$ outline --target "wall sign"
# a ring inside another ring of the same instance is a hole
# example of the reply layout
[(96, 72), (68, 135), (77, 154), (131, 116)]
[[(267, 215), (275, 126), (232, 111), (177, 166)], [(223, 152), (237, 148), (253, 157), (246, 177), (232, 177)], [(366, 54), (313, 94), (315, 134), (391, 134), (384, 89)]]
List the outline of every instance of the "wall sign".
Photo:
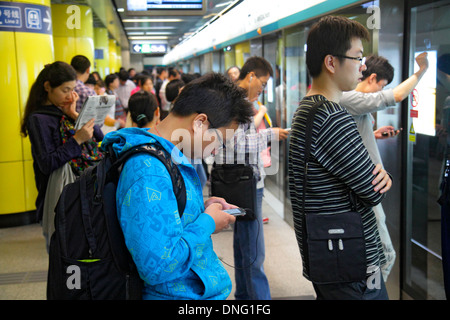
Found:
[(48, 34), (52, 34), (51, 8), (47, 6), (16, 2), (10, 2), (0, 1), (0, 31), (19, 32), (26, 32)]

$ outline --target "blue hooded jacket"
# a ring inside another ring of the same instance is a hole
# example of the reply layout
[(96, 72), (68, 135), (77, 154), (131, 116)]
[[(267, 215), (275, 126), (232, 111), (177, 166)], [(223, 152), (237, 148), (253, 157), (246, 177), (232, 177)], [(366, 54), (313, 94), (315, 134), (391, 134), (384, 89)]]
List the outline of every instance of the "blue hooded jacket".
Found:
[(174, 147), (179, 158), (175, 160), (178, 164), (186, 186), (186, 207), (180, 220), (170, 175), (162, 162), (148, 154), (135, 155), (126, 162), (119, 180), (116, 197), (118, 215), (127, 246), (133, 258), (141, 277), (145, 282), (143, 299), (226, 299), (231, 291), (231, 281), (227, 272), (213, 250), (211, 235), (215, 229), (215, 223), (211, 216), (205, 213), (202, 191), (197, 173), (187, 159), (171, 142), (150, 133), (146, 129), (126, 128), (106, 134), (102, 144), (102, 148), (112, 144), (115, 152), (119, 155), (131, 147), (157, 141), (171, 154)]

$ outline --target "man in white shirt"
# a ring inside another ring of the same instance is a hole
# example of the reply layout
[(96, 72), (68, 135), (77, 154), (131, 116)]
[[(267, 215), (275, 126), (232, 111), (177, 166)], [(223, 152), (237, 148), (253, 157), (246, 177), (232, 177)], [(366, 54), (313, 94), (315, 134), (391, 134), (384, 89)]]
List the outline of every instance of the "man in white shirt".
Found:
[(127, 71), (123, 70), (119, 72), (119, 82), (120, 82), (119, 86), (115, 91), (115, 92), (119, 98), (122, 105), (125, 110), (128, 108), (128, 101), (131, 94), (131, 91), (137, 86), (132, 82), (134, 81), (129, 80), (129, 75)]
[[(367, 68), (363, 73), (362, 80), (353, 91), (344, 92), (339, 103), (345, 107), (354, 118), (360, 135), (373, 163), (383, 163), (377, 146), (376, 139), (384, 139), (395, 136), (400, 132), (400, 130), (394, 131), (393, 126), (383, 126), (374, 131), (374, 119), (371, 113), (383, 110), (388, 107), (392, 107), (406, 98), (416, 86), (428, 68), (428, 64), (427, 53), (425, 52), (416, 57), (416, 61), (419, 67), (418, 71), (393, 89), (382, 90), (393, 80), (394, 69), (385, 58), (378, 56), (371, 56), (367, 58), (365, 63)], [(385, 215), (381, 204), (377, 204), (373, 209), (377, 218), (377, 223), (386, 258), (386, 264), (382, 266), (382, 272), (384, 280), (386, 281), (394, 263), (396, 254), (391, 241), (385, 222)]]
[(168, 75), (168, 79), (164, 80), (159, 91), (159, 96), (161, 103), (160, 107), (162, 114), (162, 119), (166, 117), (169, 112), (171, 104), (172, 103), (167, 100), (166, 93), (166, 88), (168, 83), (173, 80), (181, 78), (178, 72), (178, 71), (174, 69), (170, 69)]

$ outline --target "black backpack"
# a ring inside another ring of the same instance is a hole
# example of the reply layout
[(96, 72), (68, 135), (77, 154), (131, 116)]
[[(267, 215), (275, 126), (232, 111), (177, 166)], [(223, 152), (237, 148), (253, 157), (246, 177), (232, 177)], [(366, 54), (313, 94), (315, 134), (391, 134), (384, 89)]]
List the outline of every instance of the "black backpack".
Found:
[(146, 144), (127, 150), (116, 159), (111, 148), (97, 165), (86, 169), (76, 181), (64, 187), (55, 210), (55, 231), (51, 238), (49, 253), (49, 264), (47, 288), (47, 300), (65, 300), (69, 299), (90, 300), (137, 300), (142, 298), (143, 283), (139, 276), (136, 267), (126, 246), (122, 230), (117, 216), (116, 203), (116, 190), (122, 166), (131, 156), (140, 153), (147, 153), (157, 158), (164, 164), (171, 175), (175, 194), (177, 199), (179, 212), (181, 218), (186, 202), (186, 191), (184, 181), (178, 167), (171, 160), (170, 154), (158, 144)]

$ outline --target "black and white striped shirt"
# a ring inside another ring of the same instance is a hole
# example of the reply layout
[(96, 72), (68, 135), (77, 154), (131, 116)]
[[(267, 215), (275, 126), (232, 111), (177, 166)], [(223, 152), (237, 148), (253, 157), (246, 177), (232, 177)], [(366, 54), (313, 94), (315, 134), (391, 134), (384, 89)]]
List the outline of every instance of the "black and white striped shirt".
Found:
[(344, 213), (352, 210), (349, 198), (349, 187), (357, 195), (357, 212), (361, 213), (366, 244), (366, 259), (368, 267), (379, 266), (385, 263), (385, 259), (377, 228), (376, 219), (372, 207), (380, 203), (385, 195), (374, 191), (373, 181), (375, 177), (372, 173), (375, 167), (371, 160), (359, 134), (354, 119), (341, 105), (328, 100), (322, 95), (306, 96), (301, 102), (293, 117), (289, 149), (289, 185), (294, 221), (295, 231), (303, 262), (303, 275), (308, 278), (307, 262), (303, 253), (302, 199), (304, 172), (304, 146), (307, 115), (314, 103), (320, 100), (327, 101), (318, 108), (314, 121), (311, 144), (311, 155), (308, 168), (308, 181), (305, 205), (305, 210), (310, 214)]

